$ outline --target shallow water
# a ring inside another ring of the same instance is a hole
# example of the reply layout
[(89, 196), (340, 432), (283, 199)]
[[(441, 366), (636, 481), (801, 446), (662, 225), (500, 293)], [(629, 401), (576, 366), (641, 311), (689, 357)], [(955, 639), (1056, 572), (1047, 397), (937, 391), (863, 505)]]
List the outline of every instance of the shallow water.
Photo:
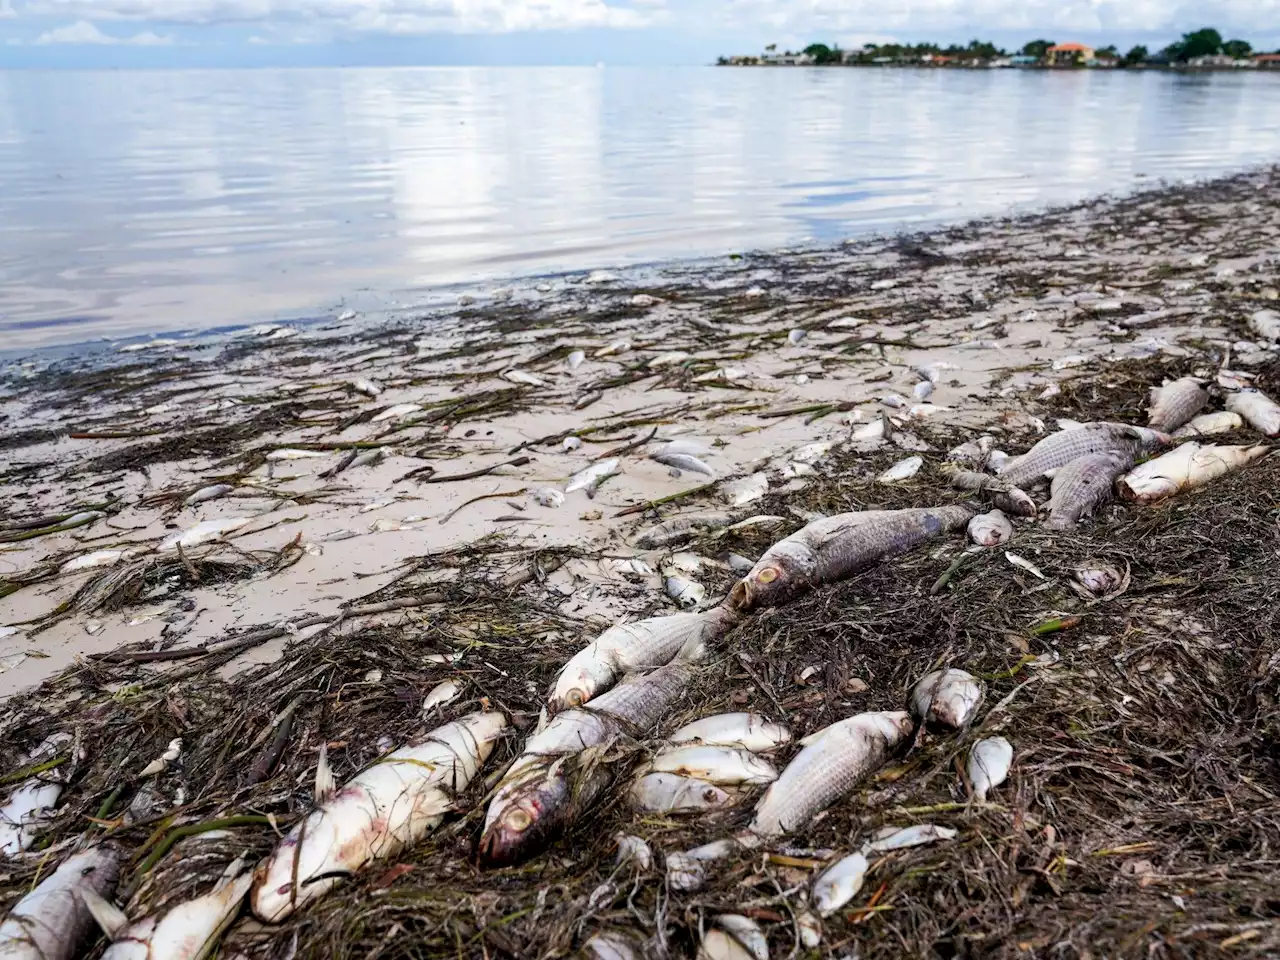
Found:
[(187, 329), (314, 314), (339, 306), (413, 302), (427, 289), (506, 276), (705, 255), (815, 241), (1070, 200), (1168, 178), (1207, 176), (1280, 156), (1280, 75), (1071, 72), (749, 69), (447, 69), (0, 74), (0, 326), (7, 349), (145, 331)]

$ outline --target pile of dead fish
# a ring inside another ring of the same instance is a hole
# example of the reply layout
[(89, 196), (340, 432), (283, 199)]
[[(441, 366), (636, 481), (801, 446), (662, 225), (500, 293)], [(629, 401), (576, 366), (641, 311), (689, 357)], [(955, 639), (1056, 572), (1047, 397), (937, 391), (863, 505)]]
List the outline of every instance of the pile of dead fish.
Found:
[[(762, 791), (746, 829), (695, 849), (665, 853), (666, 880), (675, 889), (696, 889), (716, 861), (800, 830), (928, 729), (967, 732), (975, 722), (985, 693), (981, 682), (961, 669), (941, 668), (914, 685), (904, 711), (857, 714), (808, 735), (785, 765), (777, 759), (793, 740), (791, 730), (758, 714), (739, 713), (708, 716), (666, 733), (670, 720), (684, 709), (702, 660), (744, 619), (759, 609), (778, 606), (944, 535), (965, 529), (979, 549), (1006, 543), (1015, 532), (1009, 516), (1037, 517), (1036, 484), (1050, 480), (1046, 526), (1068, 530), (1114, 494), (1142, 504), (1203, 485), (1269, 452), (1265, 445), (1218, 446), (1204, 439), (1249, 425), (1268, 436), (1280, 435), (1280, 405), (1222, 372), (1231, 391), (1221, 412), (1204, 412), (1211, 399), (1204, 380), (1182, 378), (1154, 389), (1149, 426), (1067, 422), (1020, 457), (1008, 458), (986, 436), (950, 451), (948, 478), (998, 508), (986, 514), (968, 505), (850, 513), (816, 519), (768, 548), (718, 607), (610, 627), (566, 663), (554, 683), (542, 719), (499, 781), (486, 811), (478, 852), (482, 865), (515, 864), (544, 850), (612, 790), (638, 813), (689, 814), (731, 807)], [(106, 843), (74, 853), (18, 903), (0, 927), (0, 959), (75, 957), (96, 920), (112, 939), (107, 958), (203, 956), (245, 907), (262, 923), (279, 923), (350, 875), (419, 842), (438, 826), (485, 764), (508, 723), (499, 712), (477, 712), (443, 725), (379, 759), (338, 790), (322, 753), (317, 769), (314, 812), (296, 824), (256, 869), (233, 858), (207, 892), (130, 916), (111, 902), (123, 855)], [(950, 829), (918, 823), (879, 835), (828, 864), (805, 893), (798, 924), (805, 945), (821, 942), (822, 920), (855, 897), (876, 855), (955, 837)], [(30, 846), (39, 813), (56, 803), (58, 788), (37, 778), (19, 785), (0, 814), (0, 850), (16, 854)], [(751, 918), (726, 913), (702, 931), (700, 955), (710, 958), (768, 956), (767, 936)], [(1014, 749), (1002, 736), (978, 738), (967, 749), (966, 788), (977, 803), (1005, 781)], [(622, 931), (602, 931), (587, 943), (596, 956), (637, 956), (642, 947)], [(642, 534), (640, 546), (664, 546), (704, 529), (694, 516)], [(1124, 588), (1118, 570), (1078, 570), (1079, 588), (1097, 596)], [(646, 871), (654, 855), (639, 837), (618, 835), (619, 858)], [(696, 449), (672, 444), (658, 454), (671, 468), (704, 472)], [(446, 706), (459, 692), (448, 680), (429, 693), (424, 715)], [(145, 772), (162, 771), (182, 750), (177, 740)], [(50, 740), (31, 755), (34, 764), (59, 748)], [(607, 462), (581, 481), (588, 486), (613, 469)]]

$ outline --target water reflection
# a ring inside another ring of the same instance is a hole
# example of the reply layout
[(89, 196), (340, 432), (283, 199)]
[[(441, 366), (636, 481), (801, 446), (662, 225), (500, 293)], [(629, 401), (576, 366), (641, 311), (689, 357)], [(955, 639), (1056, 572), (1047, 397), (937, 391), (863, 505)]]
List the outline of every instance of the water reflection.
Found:
[(766, 247), (1068, 200), (1153, 179), (1210, 174), (1275, 159), (1280, 150), (1280, 76), (838, 70), (479, 69), (0, 74), (0, 324), (11, 346), (148, 329), (178, 329), (307, 313), (363, 289), (384, 293), (484, 278)]

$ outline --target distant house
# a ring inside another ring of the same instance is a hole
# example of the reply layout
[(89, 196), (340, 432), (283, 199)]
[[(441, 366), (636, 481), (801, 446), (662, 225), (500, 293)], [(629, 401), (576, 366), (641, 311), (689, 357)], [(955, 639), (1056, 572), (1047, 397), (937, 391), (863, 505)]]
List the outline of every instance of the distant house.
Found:
[(1006, 68), (1014, 66), (1012, 57), (997, 57), (987, 62), (987, 66), (991, 68)]
[(1212, 54), (1191, 58), (1187, 63), (1188, 67), (1199, 69), (1228, 68), (1235, 66), (1235, 58), (1225, 54)]
[(776, 62), (782, 65), (795, 66), (805, 66), (814, 64), (814, 58), (810, 55), (803, 52), (798, 54), (789, 54), (779, 57)]
[(1047, 64), (1054, 66), (1072, 66), (1079, 62), (1086, 63), (1093, 61), (1095, 57), (1094, 49), (1086, 45), (1078, 43), (1065, 43), (1052, 46), (1047, 49), (1045, 59)]
[(1265, 69), (1280, 69), (1280, 53), (1274, 53), (1270, 54), (1261, 54), (1253, 56), (1253, 62), (1257, 67)]
[(1015, 67), (1021, 67), (1038, 66), (1041, 59), (1033, 55), (1023, 54), (1018, 54), (1009, 58), (1011, 65)]

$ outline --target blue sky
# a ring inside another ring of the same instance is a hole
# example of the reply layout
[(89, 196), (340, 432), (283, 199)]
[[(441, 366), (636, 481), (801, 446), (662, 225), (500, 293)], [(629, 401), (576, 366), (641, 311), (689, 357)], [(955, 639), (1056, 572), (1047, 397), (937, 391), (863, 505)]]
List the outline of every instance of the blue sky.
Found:
[(0, 67), (114, 67), (429, 64), (703, 63), (722, 53), (755, 52), (768, 43), (797, 47), (816, 39), (851, 47), (867, 41), (904, 40), (966, 41), (978, 35), (1012, 48), (1033, 37), (1101, 43), (1163, 45), (1185, 31), (1209, 24), (1270, 51), (1280, 46), (1280, 0), (1205, 0), (1184, 3), (1161, 0), (697, 0), (0, 0)]

